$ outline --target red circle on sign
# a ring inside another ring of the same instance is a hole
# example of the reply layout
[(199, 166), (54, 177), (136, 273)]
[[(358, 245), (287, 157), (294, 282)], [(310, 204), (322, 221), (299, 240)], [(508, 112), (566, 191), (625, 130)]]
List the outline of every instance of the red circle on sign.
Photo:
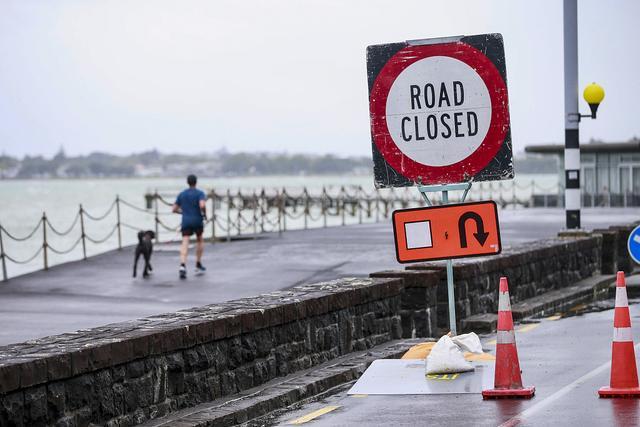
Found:
[[(403, 48), (392, 57), (381, 70), (373, 85), (370, 96), (372, 120), (372, 129), (375, 145), (388, 164), (403, 176), (416, 182), (426, 184), (452, 183), (467, 181), (487, 166), (496, 155), (503, 143), (509, 126), (508, 102), (506, 84), (495, 65), (480, 51), (464, 43), (448, 43), (446, 44), (410, 46)], [(386, 107), (388, 94), (396, 78), (410, 65), (420, 60), (434, 56), (446, 56), (459, 60), (474, 69), (486, 86), (490, 95), (492, 111), (490, 124), (484, 140), (474, 152), (463, 160), (444, 166), (436, 166), (426, 165), (415, 161), (403, 153), (398, 147), (391, 136), (386, 122)]]

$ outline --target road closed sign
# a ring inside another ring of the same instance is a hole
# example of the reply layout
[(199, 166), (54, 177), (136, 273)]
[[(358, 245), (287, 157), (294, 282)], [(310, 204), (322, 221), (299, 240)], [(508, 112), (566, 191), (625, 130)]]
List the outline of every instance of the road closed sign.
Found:
[(490, 201), (478, 202), (399, 210), (393, 212), (393, 224), (396, 247), (397, 260), (402, 263), (468, 257), (482, 255), (495, 255), (501, 253), (501, 243), (496, 202)]
[(507, 179), (513, 178), (513, 172), (505, 62), (502, 38), (499, 33), (475, 36), (424, 40), (369, 46), (367, 50), (367, 62), (372, 142), (375, 181), (377, 188), (407, 186), (418, 184), (440, 184)]

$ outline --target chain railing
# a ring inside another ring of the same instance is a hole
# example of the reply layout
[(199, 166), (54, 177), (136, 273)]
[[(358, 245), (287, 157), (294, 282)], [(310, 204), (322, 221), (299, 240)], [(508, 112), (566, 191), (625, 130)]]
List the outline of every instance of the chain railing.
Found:
[[(205, 237), (211, 242), (231, 240), (238, 237), (256, 236), (262, 233), (281, 232), (293, 229), (306, 229), (314, 226), (347, 225), (349, 218), (357, 218), (357, 223), (362, 223), (365, 217), (377, 221), (390, 216), (390, 209), (378, 212), (370, 207), (373, 199), (378, 210), (385, 206), (406, 206), (409, 199), (418, 202), (418, 198), (409, 191), (375, 191), (367, 194), (361, 187), (347, 189), (343, 187), (338, 190), (323, 188), (321, 192), (315, 195), (305, 188), (298, 192), (286, 188), (270, 190), (265, 188), (248, 192), (242, 190), (220, 193), (212, 189), (207, 194), (208, 218), (205, 223)], [(48, 270), (52, 264), (51, 254), (68, 257), (67, 262), (75, 252), (76, 258), (87, 259), (90, 244), (92, 249), (100, 248), (102, 253), (113, 248), (122, 249), (125, 242), (134, 243), (136, 239), (133, 233), (129, 234), (130, 238), (123, 238), (123, 232), (154, 229), (158, 243), (180, 241), (180, 216), (173, 213), (171, 209), (175, 195), (162, 194), (156, 191), (145, 195), (146, 207), (139, 206), (117, 196), (107, 209), (100, 213), (91, 212), (79, 205), (77, 212), (68, 226), (64, 227), (52, 223), (45, 212), (31, 230), (23, 236), (16, 235), (0, 224), (0, 258), (3, 280), (9, 280), (8, 263), (34, 268), (32, 263), (41, 257), (43, 270)], [(9, 240), (19, 246), (14, 254), (6, 247)], [(140, 224), (133, 224), (123, 219), (136, 216)], [(37, 245), (32, 253), (26, 253), (33, 244)], [(52, 238), (67, 241), (55, 244)]]
[[(389, 218), (394, 209), (423, 205), (422, 199), (414, 188), (388, 189), (366, 191), (361, 186), (324, 187), (315, 193), (306, 188), (256, 189), (219, 192), (213, 189), (207, 192), (208, 219), (205, 223), (205, 238), (211, 242), (228, 241), (237, 238), (254, 238), (263, 233), (284, 232), (290, 230), (377, 222)], [(99, 214), (89, 212), (81, 205), (67, 228), (52, 224), (45, 213), (30, 231), (22, 236), (15, 235), (0, 224), (0, 257), (3, 281), (8, 279), (7, 263), (31, 265), (41, 255), (44, 270), (50, 267), (50, 254), (70, 256), (80, 245), (76, 258), (88, 259), (89, 244), (94, 255), (98, 246), (102, 252), (112, 249), (122, 249), (126, 243), (134, 243), (137, 239), (134, 233), (123, 235), (123, 231), (155, 230), (157, 242), (174, 242), (180, 240), (180, 216), (172, 213), (171, 208), (176, 195), (154, 191), (145, 195), (146, 206), (142, 207), (117, 197), (105, 211)], [(558, 186), (543, 187), (532, 181), (530, 184), (499, 182), (474, 183), (467, 201), (492, 199), (502, 207), (562, 206), (562, 188)], [(594, 206), (603, 201), (618, 200), (613, 197), (591, 196), (584, 194), (584, 206)], [(7, 246), (8, 240), (25, 247), (18, 255), (9, 252)], [(53, 244), (51, 237), (68, 239), (64, 248)], [(27, 253), (28, 243), (40, 240), (33, 253)], [(133, 224), (126, 221), (134, 217), (143, 224)], [(625, 196), (623, 202), (631, 199)]]

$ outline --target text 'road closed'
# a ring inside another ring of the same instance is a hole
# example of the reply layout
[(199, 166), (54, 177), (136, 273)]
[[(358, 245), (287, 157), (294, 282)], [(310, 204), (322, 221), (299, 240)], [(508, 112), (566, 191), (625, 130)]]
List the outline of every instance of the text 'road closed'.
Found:
[(400, 210), (393, 212), (393, 221), (397, 258), (400, 263), (432, 260), (458, 258), (481, 255), (499, 254), (501, 250), (501, 244), (497, 211), (497, 207), (494, 201), (480, 202)]

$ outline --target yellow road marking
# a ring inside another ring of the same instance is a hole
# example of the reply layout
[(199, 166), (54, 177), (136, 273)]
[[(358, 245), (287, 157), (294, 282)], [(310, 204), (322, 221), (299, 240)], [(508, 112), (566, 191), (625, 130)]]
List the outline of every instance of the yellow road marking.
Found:
[(555, 321), (561, 319), (562, 317), (562, 316), (558, 314), (556, 315), (550, 316), (546, 318), (546, 320)]
[(310, 421), (332, 411), (340, 407), (341, 406), (327, 406), (304, 416), (296, 419), (288, 423), (294, 425), (299, 425)]
[(465, 353), (465, 360), (470, 361), (493, 361), (495, 360), (495, 356), (489, 353), (473, 354), (475, 353)]
[(528, 332), (532, 330), (537, 328), (540, 324), (538, 323), (530, 323), (532, 324), (527, 324), (517, 329), (517, 332), (523, 333)]
[(352, 396), (350, 397), (359, 398), (365, 398), (369, 396), (366, 394), (354, 394), (349, 396)]
[(579, 311), (585, 309), (587, 307), (586, 304), (579, 304), (575, 306), (570, 308), (569, 310), (572, 311)]

